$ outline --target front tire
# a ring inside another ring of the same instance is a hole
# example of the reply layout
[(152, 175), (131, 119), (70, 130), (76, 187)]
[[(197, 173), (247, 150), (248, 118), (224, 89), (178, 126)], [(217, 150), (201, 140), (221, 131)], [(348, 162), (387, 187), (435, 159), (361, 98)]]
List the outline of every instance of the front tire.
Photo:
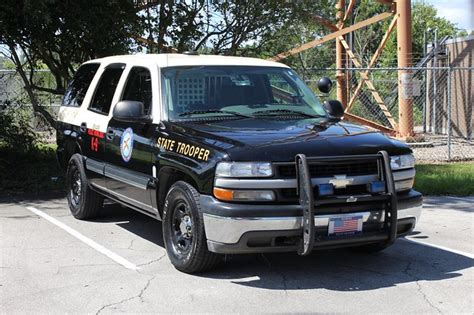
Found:
[(92, 219), (92, 218), (96, 217), (103, 204), (103, 197), (99, 194), (91, 189), (89, 186), (88, 180), (85, 173), (83, 159), (80, 154), (74, 154), (69, 161), (66, 177), (67, 197), (68, 204), (72, 215), (76, 218), (82, 220)]
[(213, 269), (220, 261), (220, 255), (210, 252), (207, 247), (202, 211), (200, 205), (200, 195), (194, 187), (183, 181), (178, 181), (169, 189), (166, 199), (163, 214), (163, 236), (165, 245), (169, 259), (176, 269), (186, 273), (193, 273)]

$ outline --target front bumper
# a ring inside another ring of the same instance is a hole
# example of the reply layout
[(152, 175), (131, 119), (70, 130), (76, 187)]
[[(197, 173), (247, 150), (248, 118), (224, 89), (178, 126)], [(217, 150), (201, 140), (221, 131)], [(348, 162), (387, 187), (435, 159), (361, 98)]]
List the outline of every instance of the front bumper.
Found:
[[(299, 204), (283, 205), (270, 205), (238, 204), (221, 202), (210, 196), (205, 195), (201, 197), (201, 205), (204, 210), (203, 216), (209, 251), (228, 254), (243, 253), (297, 251), (296, 240), (302, 236), (302, 209)], [(314, 247), (319, 248), (350, 246), (383, 241), (387, 239), (387, 235), (379, 232), (385, 219), (385, 214), (382, 206), (375, 203), (370, 204), (346, 205), (336, 205), (319, 210), (315, 217), (316, 239)], [(397, 195), (397, 237), (403, 236), (412, 231), (419, 219), (422, 207), (422, 195), (412, 189), (407, 193)], [(363, 228), (365, 232), (358, 236), (335, 239), (326, 238), (329, 220), (332, 217), (347, 214), (359, 214), (363, 216)]]

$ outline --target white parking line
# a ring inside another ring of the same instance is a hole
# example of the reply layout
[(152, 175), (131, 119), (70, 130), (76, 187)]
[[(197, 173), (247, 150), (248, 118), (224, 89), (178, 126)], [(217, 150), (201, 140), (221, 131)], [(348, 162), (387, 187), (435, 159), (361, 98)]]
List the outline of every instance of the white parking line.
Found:
[(429, 243), (415, 239), (407, 238), (403, 238), (404, 240), (431, 247), (454, 253), (460, 255), (473, 259), (474, 259), (474, 254), (473, 254), (466, 252), (457, 250), (442, 246)]
[(101, 253), (128, 269), (134, 270), (138, 270), (140, 268), (135, 265), (124, 258), (111, 251), (87, 237), (68, 226), (58, 220), (39, 210), (31, 206), (25, 208), (54, 224), (65, 231), (73, 236), (91, 247)]

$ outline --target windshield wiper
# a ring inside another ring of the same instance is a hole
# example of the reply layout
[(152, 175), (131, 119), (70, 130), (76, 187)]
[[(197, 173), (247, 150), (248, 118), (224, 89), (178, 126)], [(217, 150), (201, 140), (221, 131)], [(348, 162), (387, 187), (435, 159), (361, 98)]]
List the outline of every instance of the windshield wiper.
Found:
[(184, 116), (188, 116), (196, 114), (200, 114), (217, 113), (229, 114), (234, 116), (248, 118), (252, 118), (252, 116), (247, 115), (232, 111), (223, 110), (215, 109), (209, 109), (205, 110), (197, 110), (187, 111), (180, 114), (179, 115), (180, 117)]
[(266, 110), (254, 112), (253, 114), (259, 116), (264, 116), (273, 114), (282, 115), (280, 114), (286, 115), (290, 114), (304, 116), (314, 118), (323, 118), (327, 117), (325, 115), (311, 114), (300, 111), (284, 109), (276, 109), (274, 110)]

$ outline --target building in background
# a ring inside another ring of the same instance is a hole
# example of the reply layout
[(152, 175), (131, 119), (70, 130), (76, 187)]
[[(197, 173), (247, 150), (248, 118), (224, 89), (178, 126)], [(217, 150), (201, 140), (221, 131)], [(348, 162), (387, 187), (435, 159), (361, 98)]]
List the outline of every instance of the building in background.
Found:
[[(446, 40), (442, 46), (437, 48), (438, 52), (435, 57), (427, 65), (426, 105), (425, 122), (424, 120), (426, 131), (438, 134), (447, 134), (449, 127), (449, 118), (451, 121), (451, 130), (453, 136), (469, 139), (473, 137), (474, 114), (473, 110), (474, 96), (474, 35), (464, 37)], [(437, 67), (448, 67), (451, 69), (437, 69)], [(436, 46), (429, 46), (429, 49), (436, 49)]]

